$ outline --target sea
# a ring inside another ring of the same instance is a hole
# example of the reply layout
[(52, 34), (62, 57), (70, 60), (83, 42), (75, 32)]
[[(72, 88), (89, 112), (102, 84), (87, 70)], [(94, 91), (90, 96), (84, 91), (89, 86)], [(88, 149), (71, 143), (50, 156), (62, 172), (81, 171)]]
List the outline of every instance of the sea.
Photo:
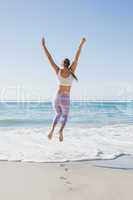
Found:
[(67, 124), (64, 131), (64, 141), (60, 143), (58, 136), (59, 136), (58, 132), (60, 125), (60, 121), (57, 126), (52, 140), (48, 140), (47, 135), (54, 117), (55, 113), (52, 106), (52, 102), (48, 101), (41, 102), (29, 101), (25, 102), (11, 101), (13, 102), (5, 101), (0, 102), (0, 160), (18, 161), (41, 162), (60, 162), (71, 161), (94, 160), (107, 160), (114, 159), (120, 156), (127, 155), (133, 155), (133, 101), (71, 101), (69, 117)]

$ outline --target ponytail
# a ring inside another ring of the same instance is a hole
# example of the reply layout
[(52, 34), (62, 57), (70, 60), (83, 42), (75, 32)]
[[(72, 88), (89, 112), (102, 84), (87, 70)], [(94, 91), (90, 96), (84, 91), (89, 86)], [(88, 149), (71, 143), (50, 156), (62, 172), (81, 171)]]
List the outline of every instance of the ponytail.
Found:
[[(70, 65), (70, 60), (67, 58), (65, 58), (63, 62), (64, 67), (67, 68), (70, 73), (77, 82), (78, 80), (78, 79), (74, 73), (73, 72)], [(70, 67), (69, 68), (69, 66), (70, 66)]]
[(68, 69), (71, 74), (76, 81), (78, 81), (78, 79), (71, 69), (71, 67), (68, 68)]

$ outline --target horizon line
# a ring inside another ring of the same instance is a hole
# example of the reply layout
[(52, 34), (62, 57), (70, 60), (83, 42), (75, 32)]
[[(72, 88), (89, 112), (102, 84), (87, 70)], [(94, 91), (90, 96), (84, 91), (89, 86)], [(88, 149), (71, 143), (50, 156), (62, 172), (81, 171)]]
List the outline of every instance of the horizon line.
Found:
[[(71, 101), (83, 101), (81, 102), (90, 101), (97, 102), (101, 101), (106, 102), (119, 102), (117, 101), (122, 102), (133, 101), (133, 99), (129, 99), (125, 100), (121, 99), (88, 99), (84, 100), (78, 99), (71, 99)], [(0, 100), (0, 102), (49, 102), (53, 100), (49, 99), (37, 100), (17, 100), (13, 99), (15, 100)]]

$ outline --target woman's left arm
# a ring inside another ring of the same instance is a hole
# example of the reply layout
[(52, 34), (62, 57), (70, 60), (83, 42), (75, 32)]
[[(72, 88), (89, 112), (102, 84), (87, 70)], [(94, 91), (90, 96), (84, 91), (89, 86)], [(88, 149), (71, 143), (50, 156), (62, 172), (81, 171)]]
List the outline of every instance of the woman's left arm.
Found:
[(52, 67), (55, 71), (57, 74), (59, 69), (59, 68), (55, 63), (52, 57), (47, 48), (45, 43), (45, 39), (43, 37), (42, 39), (42, 46), (47, 57)]
[(75, 56), (74, 60), (71, 65), (70, 67), (73, 72), (75, 72), (78, 62), (81, 52), (81, 50), (83, 46), (86, 41), (86, 39), (84, 38), (82, 38), (79, 46)]

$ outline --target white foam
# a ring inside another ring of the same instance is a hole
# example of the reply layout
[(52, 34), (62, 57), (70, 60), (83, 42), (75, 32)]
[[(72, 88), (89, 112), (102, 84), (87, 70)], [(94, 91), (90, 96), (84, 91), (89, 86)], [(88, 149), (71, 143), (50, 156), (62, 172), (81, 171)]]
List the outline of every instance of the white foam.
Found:
[(47, 140), (47, 136), (48, 128), (0, 128), (0, 160), (20, 160), (25, 161), (48, 162), (65, 161), (69, 160), (100, 159), (112, 159), (120, 155), (127, 154), (133, 154), (133, 125), (117, 125), (113, 126), (106, 126), (99, 128), (92, 128), (70, 127), (65, 128), (65, 138), (63, 143), (59, 142), (57, 133), (54, 137), (52, 141)]

